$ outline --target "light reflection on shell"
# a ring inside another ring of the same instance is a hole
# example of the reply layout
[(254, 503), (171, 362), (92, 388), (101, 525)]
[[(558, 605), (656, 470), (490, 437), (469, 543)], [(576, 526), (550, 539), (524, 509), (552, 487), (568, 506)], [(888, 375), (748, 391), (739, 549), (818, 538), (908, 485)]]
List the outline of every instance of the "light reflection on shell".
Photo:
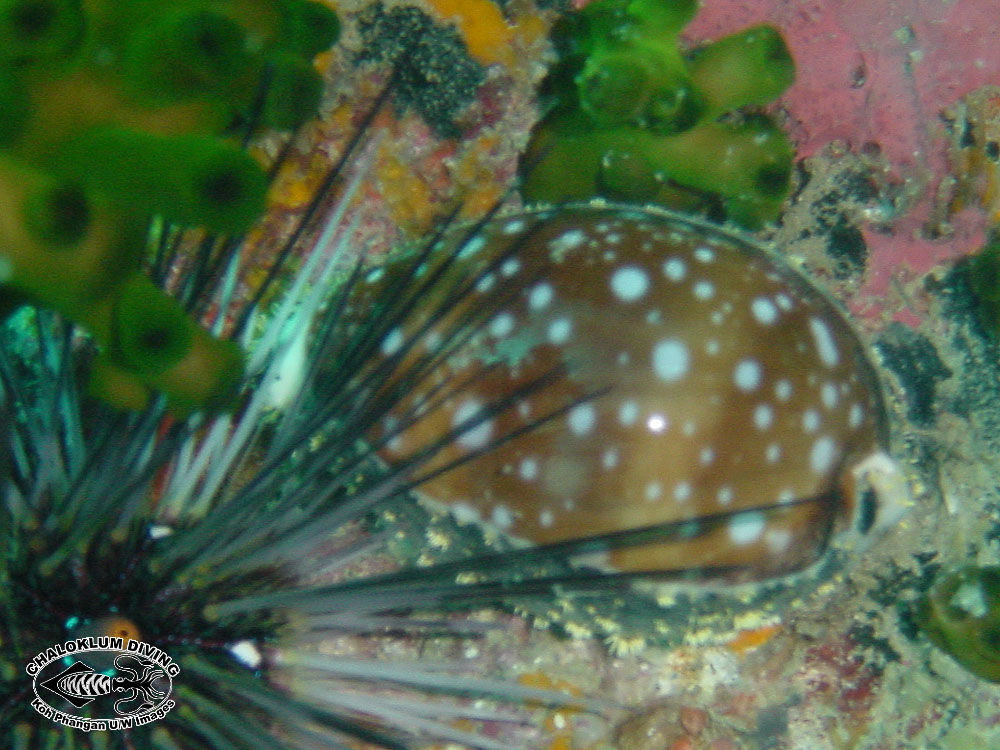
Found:
[[(434, 361), (381, 427), (386, 461), (402, 461), (443, 434), (456, 436), (431, 463), (432, 469), (481, 450), (548, 415), (557, 416), (420, 486), (423, 496), (451, 507), (461, 519), (476, 519), (529, 543), (549, 543), (673, 523), (671, 538), (609, 550), (599, 561), (625, 571), (727, 568), (727, 580), (757, 580), (798, 570), (819, 559), (839, 532), (868, 532), (879, 513), (859, 486), (859, 467), (884, 453), (888, 431), (880, 387), (862, 344), (836, 306), (778, 258), (753, 243), (710, 224), (666, 212), (579, 205), (491, 220), (475, 233), (453, 233), (445, 245), (465, 242), (456, 262), (381, 341), (382, 357), (397, 358), (402, 369)], [(515, 398), (502, 411), (482, 411), (560, 367), (565, 375)], [(394, 275), (391, 264), (352, 300), (357, 310)], [(466, 341), (455, 339), (456, 324), (476, 327)], [(469, 283), (471, 293), (436, 293)], [(432, 258), (424, 274), (430, 279), (440, 267)]]

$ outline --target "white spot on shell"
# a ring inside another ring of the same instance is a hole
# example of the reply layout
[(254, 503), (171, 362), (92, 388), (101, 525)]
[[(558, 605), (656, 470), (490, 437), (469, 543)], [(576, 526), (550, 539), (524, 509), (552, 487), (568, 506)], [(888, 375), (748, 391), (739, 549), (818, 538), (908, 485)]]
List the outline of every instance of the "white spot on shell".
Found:
[(565, 317), (561, 317), (552, 321), (548, 328), (548, 338), (550, 342), (555, 345), (560, 345), (564, 344), (569, 340), (572, 330), (572, 323), (570, 319)]
[(764, 541), (769, 551), (775, 554), (780, 554), (785, 552), (790, 548), (792, 541), (792, 534), (788, 529), (778, 528), (772, 528), (767, 531), (764, 536)]
[(701, 263), (709, 263), (715, 260), (715, 253), (709, 247), (699, 247), (694, 250), (693, 255), (695, 259)]
[(573, 249), (582, 245), (586, 238), (586, 234), (583, 230), (577, 229), (572, 229), (564, 233), (557, 238), (551, 241), (549, 247), (554, 252), (559, 252)]
[(802, 427), (805, 433), (812, 433), (818, 430), (821, 421), (819, 413), (814, 409), (808, 409), (803, 412), (802, 419)]
[(763, 514), (756, 512), (749, 512), (738, 515), (731, 519), (728, 525), (728, 534), (731, 541), (738, 546), (743, 546), (751, 544), (759, 540), (765, 529), (766, 523)]
[(686, 272), (686, 265), (682, 259), (676, 257), (672, 257), (665, 261), (663, 265), (663, 271), (665, 276), (671, 281), (678, 282), (684, 279)]
[(620, 267), (613, 273), (610, 282), (611, 289), (615, 296), (623, 302), (633, 302), (643, 297), (648, 290), (650, 282), (646, 271), (634, 265)]
[(772, 426), (774, 418), (774, 412), (772, 407), (767, 404), (760, 404), (755, 407), (753, 417), (754, 423), (758, 430), (763, 431), (767, 430)]
[(644, 494), (646, 501), (651, 502), (660, 498), (662, 494), (662, 484), (658, 482), (649, 482), (644, 489)]
[(693, 293), (696, 299), (702, 301), (706, 301), (712, 298), (715, 293), (714, 285), (710, 282), (702, 280), (697, 282), (693, 285)]
[(683, 481), (676, 484), (673, 491), (673, 495), (676, 501), (681, 502), (687, 501), (691, 497), (692, 491), (691, 483)]
[(521, 232), (525, 229), (525, 222), (519, 219), (507, 221), (502, 230), (504, 234), (511, 235), (517, 234)]
[(424, 348), (428, 351), (432, 352), (436, 350), (441, 346), (442, 340), (442, 334), (438, 331), (430, 331), (427, 335), (424, 341)]
[(718, 491), (716, 497), (719, 504), (725, 506), (731, 504), (733, 497), (733, 491), (731, 487), (727, 486), (723, 486)]
[(539, 524), (544, 528), (549, 528), (553, 526), (555, 519), (554, 515), (551, 510), (543, 510), (539, 515)]
[(475, 287), (476, 291), (484, 294), (490, 291), (495, 286), (496, 280), (494, 274), (488, 273), (483, 276), (477, 283)]
[(850, 408), (848, 419), (849, 428), (856, 429), (861, 426), (864, 418), (864, 411), (861, 405), (855, 402)]
[(522, 459), (519, 465), (519, 476), (526, 481), (533, 481), (538, 477), (539, 467), (537, 459), (531, 457), (527, 457)]
[(596, 423), (596, 411), (593, 403), (583, 403), (572, 408), (568, 413), (567, 420), (570, 431), (577, 436), (582, 436), (587, 434), (592, 431)]
[(838, 394), (836, 386), (832, 383), (826, 381), (821, 388), (821, 399), (824, 405), (828, 410), (832, 410), (837, 406), (838, 400)]
[(611, 448), (604, 451), (602, 455), (602, 465), (605, 470), (609, 470), (613, 469), (618, 465), (619, 459), (619, 453), (617, 449)]
[(403, 330), (397, 326), (392, 329), (384, 338), (381, 345), (381, 351), (383, 355), (390, 356), (400, 350), (405, 340)]
[(490, 324), (489, 330), (491, 335), (496, 338), (501, 338), (509, 335), (514, 330), (515, 324), (515, 320), (512, 314), (508, 312), (503, 312), (494, 317)]
[(464, 259), (473, 256), (483, 248), (486, 244), (486, 239), (482, 234), (478, 234), (467, 242), (465, 244), (459, 252), (457, 257), (460, 259)]
[(711, 464), (715, 457), (715, 450), (710, 446), (704, 446), (699, 453), (699, 462), (705, 466)]
[(835, 441), (830, 436), (823, 436), (814, 441), (810, 454), (810, 467), (815, 474), (826, 474), (833, 466), (837, 457), (837, 449)]
[(739, 362), (734, 369), (733, 378), (735, 385), (741, 390), (747, 392), (752, 391), (759, 387), (762, 377), (762, 373), (760, 363), (753, 359), (744, 359)]
[(521, 269), (521, 264), (519, 260), (515, 258), (509, 258), (503, 262), (500, 269), (502, 275), (506, 277), (510, 277), (516, 274)]
[(793, 389), (789, 380), (781, 379), (775, 384), (774, 391), (776, 399), (783, 402), (788, 401), (792, 394)]
[[(493, 427), (493, 419), (487, 419), (472, 427), (458, 435), (457, 442), (462, 446), (471, 450), (481, 449), (487, 446), (492, 435)], [(455, 410), (452, 420), (452, 426), (457, 429), (462, 423), (473, 418), (482, 411), (482, 403), (471, 399), (464, 402)]]
[(821, 362), (828, 367), (833, 367), (837, 365), (839, 361), (839, 354), (833, 336), (826, 322), (816, 317), (810, 317), (809, 322), (809, 326)]
[(765, 458), (768, 463), (772, 464), (776, 463), (780, 460), (782, 452), (781, 447), (778, 443), (770, 443), (765, 450)]
[(632, 400), (627, 400), (622, 402), (619, 408), (618, 415), (619, 422), (624, 426), (630, 426), (636, 422), (639, 416), (639, 406), (637, 402)]
[(530, 291), (528, 300), (530, 308), (535, 311), (543, 309), (550, 304), (554, 296), (554, 291), (551, 284), (543, 282), (535, 285)]
[(503, 505), (498, 505), (493, 507), (491, 514), (491, 522), (501, 529), (509, 529), (514, 523), (515, 519), (513, 514), (507, 506)]
[(478, 509), (468, 503), (462, 502), (456, 502), (449, 505), (451, 512), (457, 522), (461, 524), (468, 524), (480, 522), (481, 517)]
[(778, 310), (772, 301), (765, 297), (757, 297), (751, 303), (751, 311), (754, 317), (760, 324), (769, 326), (774, 324), (778, 318)]
[(679, 380), (687, 374), (690, 363), (690, 356), (686, 345), (678, 339), (664, 339), (655, 344), (652, 353), (652, 366), (657, 377), (666, 382), (671, 382)]

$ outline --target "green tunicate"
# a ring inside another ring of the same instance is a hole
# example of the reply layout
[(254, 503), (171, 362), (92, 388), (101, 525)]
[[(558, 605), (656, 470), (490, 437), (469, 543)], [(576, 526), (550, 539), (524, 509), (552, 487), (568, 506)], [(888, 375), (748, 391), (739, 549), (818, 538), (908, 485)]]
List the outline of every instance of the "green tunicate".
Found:
[(220, 95), (230, 98), (244, 98), (246, 85), (238, 85), (251, 59), (246, 47), (246, 33), (237, 23), (220, 13), (202, 9), (169, 11), (136, 28), (126, 42), (123, 66), (133, 92), (145, 99), (166, 102)]
[(91, 362), (87, 387), (87, 391), (90, 396), (118, 410), (138, 411), (147, 407), (151, 399), (151, 391), (137, 376), (116, 365), (104, 354), (98, 354)]
[(787, 195), (787, 191), (779, 196), (769, 198), (761, 195), (744, 195), (728, 197), (722, 197), (722, 204), (726, 219), (748, 229), (758, 229), (778, 215)]
[(964, 568), (941, 578), (918, 603), (915, 612), (916, 622), (932, 642), (968, 670), (979, 677), (994, 682), (1000, 682), (1000, 566)]
[(145, 243), (144, 235), (145, 217), (134, 215), (88, 192), (78, 182), (58, 179), (45, 172), (0, 159), (0, 202), (6, 212), (4, 221), (0, 222), (0, 247), (11, 269), (0, 281), (10, 285), (34, 300), (77, 320), (86, 315), (116, 287), (123, 275), (138, 266)]
[(706, 117), (714, 117), (740, 107), (764, 104), (781, 95), (794, 81), (795, 72), (794, 61), (778, 29), (765, 25), (747, 29), (697, 49), (689, 57), (690, 72), (693, 83), (703, 94), (707, 102)]
[(637, 119), (646, 106), (650, 84), (650, 75), (646, 68), (638, 62), (625, 55), (604, 57), (598, 61), (589, 61), (578, 78), (581, 106), (597, 126), (611, 126), (626, 123)]
[(677, 37), (698, 8), (694, 0), (596, 0), (558, 22), (552, 34), (560, 58), (541, 87), (549, 113), (536, 128), (522, 165), (522, 191), (527, 199), (550, 202), (588, 198), (597, 194), (620, 200), (651, 200), (680, 208), (707, 207), (747, 227), (758, 227), (776, 217), (788, 194), (794, 154), (791, 142), (768, 118), (736, 109), (763, 105), (782, 93), (794, 79), (794, 64), (780, 33), (771, 26), (756, 26), (687, 53)]
[(209, 136), (197, 135), (166, 137), (110, 126), (91, 128), (65, 144), (57, 151), (51, 166), (57, 172), (111, 198), (128, 202), (133, 210), (160, 215), (177, 223), (204, 227), (221, 233), (239, 233), (247, 230), (264, 210), (267, 181), (264, 171), (254, 159), (237, 147)]
[(288, 54), (280, 54), (274, 56), (269, 63), (270, 71), (264, 100), (260, 115), (261, 125), (279, 130), (292, 130), (316, 114), (322, 92), (323, 84), (319, 75), (307, 60)]
[[(551, 129), (536, 137), (534, 146), (543, 154), (542, 160), (523, 177), (522, 190), (529, 199), (556, 202), (585, 199), (598, 194), (621, 199), (620, 189), (613, 187), (610, 195), (603, 188), (631, 182), (643, 188), (668, 181), (702, 193), (716, 195), (729, 204), (745, 226), (756, 227), (773, 216), (788, 193), (794, 151), (791, 143), (781, 130), (761, 118), (753, 118), (743, 123), (709, 123), (673, 136), (661, 136), (640, 128), (588, 129), (578, 121), (582, 115), (578, 113), (550, 123)], [(643, 191), (644, 200), (660, 200)], [(613, 169), (629, 171), (616, 178)]]
[(0, 0), (0, 59), (22, 64), (53, 60), (61, 61), (79, 49), (85, 36), (86, 20), (80, 0)]
[(24, 219), (26, 228), (39, 240), (57, 248), (71, 246), (81, 241), (86, 233), (91, 219), (91, 210), (90, 203), (84, 191), (79, 185), (69, 182), (62, 182), (43, 186), (30, 194), (25, 202)]
[(158, 288), (146, 277), (137, 273), (122, 284), (113, 313), (112, 335), (109, 347), (113, 361), (132, 372), (143, 375), (160, 374), (180, 362), (190, 349), (194, 325), (178, 302)]
[(554, 40), (561, 54), (569, 50), (584, 56), (591, 55), (595, 50), (621, 43), (630, 44), (642, 39), (659, 48), (671, 58), (678, 56), (675, 41), (676, 36), (695, 15), (698, 3), (694, 0), (598, 0), (565, 17), (556, 25)]
[(685, 80), (676, 80), (665, 83), (652, 92), (643, 112), (640, 123), (649, 130), (659, 135), (670, 135), (684, 132), (692, 128), (704, 116), (705, 106), (699, 93)]
[(307, 0), (281, 0), (280, 5), (282, 16), (282, 28), (276, 41), (281, 47), (305, 59), (309, 59), (331, 47), (339, 39), (340, 29), (339, 20), (335, 12), (324, 4)]
[(619, 54), (607, 54), (589, 60), (577, 78), (581, 107), (597, 127), (610, 127), (632, 123), (644, 126), (662, 135), (686, 131), (696, 123), (704, 108), (699, 98), (690, 86), (686, 75), (679, 75), (668, 67), (660, 65), (656, 58), (623, 52)]
[(172, 411), (179, 415), (198, 408), (214, 410), (230, 407), (234, 398), (238, 395), (244, 372), (245, 354), (235, 342), (211, 338), (200, 327), (193, 330), (191, 353), (173, 367), (163, 373), (143, 380), (152, 388), (166, 394)]
[[(149, 245), (151, 224), (166, 227), (171, 238), (181, 237), (184, 228), (201, 227), (209, 234), (244, 234), (265, 211), (268, 182), (264, 168), (237, 143), (265, 126), (291, 130), (316, 113), (323, 85), (311, 58), (336, 42), (340, 22), (330, 7), (314, 0), (120, 0), (0, 0), (0, 212), (0, 316), (25, 303), (51, 308), (88, 331), (99, 350), (92, 380), (95, 395), (120, 408), (142, 408), (159, 391), (176, 413), (221, 406), (230, 401), (242, 381), (244, 357), (238, 345), (209, 336), (177, 303), (139, 272)], [(170, 239), (171, 251), (182, 252)]]
[(585, 61), (577, 80), (580, 107), (602, 128), (634, 120), (636, 124), (656, 127), (663, 132), (679, 132), (693, 125), (703, 109), (690, 84), (690, 77), (675, 46), (648, 43), (642, 38), (629, 43), (599, 44)]
[(636, 203), (645, 203), (655, 199), (662, 186), (655, 170), (643, 156), (625, 151), (612, 150), (602, 155), (597, 175), (596, 188), (601, 195), (612, 200)]
[(694, 18), (698, 8), (698, 0), (632, 0), (626, 4), (628, 14), (640, 19), (649, 34), (661, 36), (675, 35)]
[(13, 67), (0, 62), (0, 149), (12, 145), (19, 139), (30, 121), (31, 107), (29, 92), (21, 77)]

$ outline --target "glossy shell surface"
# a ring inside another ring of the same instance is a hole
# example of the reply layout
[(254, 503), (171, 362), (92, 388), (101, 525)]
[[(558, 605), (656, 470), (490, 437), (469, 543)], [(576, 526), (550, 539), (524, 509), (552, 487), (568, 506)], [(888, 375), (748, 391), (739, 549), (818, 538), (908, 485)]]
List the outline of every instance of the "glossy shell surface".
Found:
[[(381, 340), (381, 357), (394, 361), (395, 383), (407, 382), (401, 401), (376, 433), (388, 462), (407, 461), (443, 434), (451, 437), (424, 467), (424, 474), (472, 454), (483, 454), (431, 478), (418, 489), (427, 499), (450, 506), (461, 518), (486, 523), (517, 539), (536, 544), (613, 535), (595, 558), (622, 571), (733, 568), (735, 579), (754, 580), (800, 569), (820, 557), (834, 534), (865, 524), (852, 468), (883, 449), (887, 432), (880, 388), (863, 346), (838, 307), (770, 251), (714, 225), (667, 212), (581, 204), (491, 220), (477, 229), (452, 232), (420, 270), (429, 286)], [(352, 301), (360, 311), (371, 294), (393, 278), (393, 265), (373, 274)], [(669, 532), (643, 539), (629, 532), (644, 528)]]

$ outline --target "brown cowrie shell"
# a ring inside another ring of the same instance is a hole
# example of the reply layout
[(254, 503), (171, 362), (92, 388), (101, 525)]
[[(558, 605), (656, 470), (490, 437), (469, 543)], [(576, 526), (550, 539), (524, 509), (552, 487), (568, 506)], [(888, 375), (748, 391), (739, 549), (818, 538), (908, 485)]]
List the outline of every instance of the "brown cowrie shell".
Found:
[[(906, 490), (885, 450), (888, 430), (880, 385), (864, 346), (837, 305), (770, 250), (713, 224), (666, 211), (586, 204), (494, 218), (470, 230), (450, 232), (416, 272), (428, 285), (380, 341), (380, 365), (393, 372), (385, 381), (386, 393), (405, 382), (397, 402), (372, 436), (389, 463), (410, 461), (444, 434), (440, 449), (422, 463), (421, 496), (452, 509), (461, 520), (476, 520), (531, 545), (601, 537), (606, 543), (579, 547), (588, 557), (621, 571), (701, 570), (731, 580), (757, 580), (800, 570), (817, 560), (844, 533), (858, 539), (894, 520)], [(372, 274), (350, 302), (360, 314), (394, 274), (393, 264)], [(878, 490), (890, 487), (889, 507)]]

